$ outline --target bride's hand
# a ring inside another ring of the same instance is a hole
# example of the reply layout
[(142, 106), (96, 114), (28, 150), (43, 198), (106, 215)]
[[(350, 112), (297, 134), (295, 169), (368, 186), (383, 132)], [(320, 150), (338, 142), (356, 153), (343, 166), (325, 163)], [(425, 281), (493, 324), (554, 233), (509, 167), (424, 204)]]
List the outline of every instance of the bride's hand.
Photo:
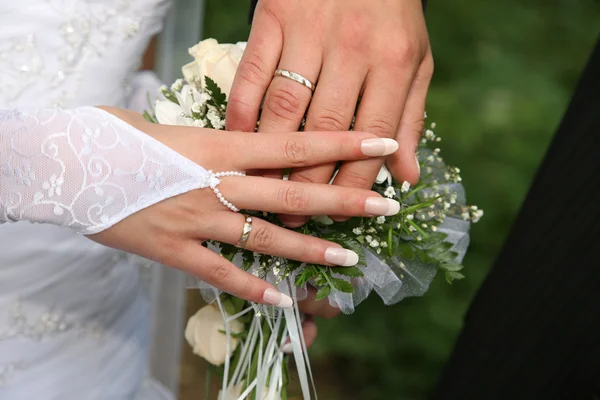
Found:
[[(241, 238), (245, 217), (226, 208), (211, 189), (200, 189), (167, 199), (131, 215), (107, 230), (88, 237), (102, 244), (136, 254), (185, 271), (231, 294), (250, 301), (288, 307), (292, 305), (291, 299), (277, 291), (272, 285), (244, 271), (202, 245), (208, 239), (236, 245)], [(111, 108), (104, 109), (208, 170), (219, 171), (239, 171), (304, 167), (344, 160), (357, 160), (387, 155), (397, 150), (397, 143), (390, 139), (381, 139), (372, 134), (357, 132), (319, 132), (255, 134), (176, 126), (167, 126), (148, 123), (138, 114)], [(316, 215), (375, 216), (396, 214), (399, 210), (399, 204), (372, 191), (320, 184), (304, 183), (250, 176), (230, 176), (222, 178), (218, 187), (225, 199), (241, 209), (296, 215)], [(253, 228), (244, 247), (252, 251), (316, 264), (350, 266), (359, 261), (356, 253), (342, 248), (337, 244), (282, 228), (253, 217)]]

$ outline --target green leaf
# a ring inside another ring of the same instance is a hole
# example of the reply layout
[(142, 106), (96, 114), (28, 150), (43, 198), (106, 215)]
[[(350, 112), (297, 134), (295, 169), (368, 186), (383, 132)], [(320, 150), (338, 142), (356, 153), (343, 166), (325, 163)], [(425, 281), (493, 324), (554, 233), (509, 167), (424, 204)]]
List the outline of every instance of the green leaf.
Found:
[(253, 265), (255, 260), (255, 256), (253, 252), (245, 249), (243, 249), (242, 252), (242, 260), (243, 258), (242, 268), (247, 271), (249, 270), (252, 265)]
[(415, 250), (411, 245), (407, 243), (404, 243), (397, 246), (396, 247), (397, 252), (400, 257), (405, 259), (409, 261), (413, 261), (414, 260), (416, 255)]
[(447, 271), (445, 274), (446, 279), (448, 283), (452, 284), (454, 280), (460, 280), (465, 278), (465, 276), (459, 272)]
[(322, 286), (317, 292), (315, 299), (316, 301), (320, 301), (326, 298), (330, 295), (331, 290), (329, 286)]
[(205, 76), (206, 87), (206, 91), (210, 94), (215, 103), (214, 105), (218, 107), (226, 105), (226, 96), (216, 82), (207, 76)]
[(312, 265), (307, 265), (302, 272), (302, 273), (297, 276), (295, 283), (295, 285), (299, 287), (303, 287), (305, 285), (312, 279), (319, 275), (319, 270), (316, 266)]
[(362, 271), (359, 268), (355, 267), (333, 267), (329, 270), (333, 273), (350, 277), (363, 277), (364, 275)]
[(146, 120), (147, 121), (153, 123), (158, 123), (158, 121), (147, 111), (145, 109), (143, 115)]
[(453, 251), (447, 251), (447, 252), (437, 255), (436, 257), (440, 262), (448, 264), (453, 264), (457, 256), (459, 254)]
[(335, 289), (345, 293), (354, 293), (354, 286), (348, 282), (342, 279), (338, 278), (333, 278), (332, 281), (334, 285)]
[(442, 269), (443, 269), (450, 272), (457, 272), (463, 269), (464, 268), (462, 265), (454, 263), (450, 263), (446, 264), (442, 264)]
[(432, 244), (430, 243), (444, 242), (448, 235), (444, 233), (440, 232), (435, 232), (427, 235), (427, 237), (423, 239), (423, 243)]

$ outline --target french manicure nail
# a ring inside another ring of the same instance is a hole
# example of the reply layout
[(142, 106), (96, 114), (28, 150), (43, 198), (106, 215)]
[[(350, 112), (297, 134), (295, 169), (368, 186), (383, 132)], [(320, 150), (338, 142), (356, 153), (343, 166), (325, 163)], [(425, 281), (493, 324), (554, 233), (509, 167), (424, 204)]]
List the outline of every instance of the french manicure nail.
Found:
[(366, 213), (374, 215), (383, 216), (389, 216), (396, 215), (400, 210), (400, 205), (397, 201), (390, 199), (375, 197), (371, 197), (366, 199), (365, 209)]
[(291, 343), (286, 343), (281, 347), (281, 351), (284, 353), (288, 354), (292, 354), (293, 352), (293, 347)]
[(285, 308), (291, 308), (293, 305), (293, 300), (288, 296), (272, 288), (269, 288), (265, 290), (263, 297), (264, 302), (278, 307)]
[(395, 140), (387, 138), (376, 138), (372, 139), (367, 139), (362, 141), (361, 145), (361, 149), (364, 155), (373, 157), (378, 156), (385, 156), (394, 153), (398, 148), (398, 144)]
[(325, 260), (329, 263), (336, 265), (343, 266), (354, 266), (358, 263), (359, 259), (358, 255), (353, 251), (341, 248), (336, 248), (332, 247), (327, 249), (325, 253)]

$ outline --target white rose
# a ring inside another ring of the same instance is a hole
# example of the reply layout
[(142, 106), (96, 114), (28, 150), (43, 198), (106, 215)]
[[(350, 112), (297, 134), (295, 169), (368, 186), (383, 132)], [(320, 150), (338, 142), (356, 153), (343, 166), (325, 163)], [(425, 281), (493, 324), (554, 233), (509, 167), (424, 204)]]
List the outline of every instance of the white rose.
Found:
[[(242, 394), (242, 390), (244, 386), (244, 382), (242, 382), (237, 385), (228, 388), (225, 393), (224, 397), (222, 391), (219, 391), (218, 396), (218, 400), (237, 400), (240, 396)], [(275, 393), (269, 394), (268, 387), (265, 387), (264, 392), (263, 390), (264, 395), (263, 400), (281, 400), (281, 397), (279, 393)]]
[[(209, 305), (202, 308), (193, 316), (188, 321), (185, 332), (185, 337), (188, 342), (193, 348), (193, 352), (206, 360), (212, 364), (218, 366), (224, 364), (226, 357), (226, 352), (227, 336), (223, 333), (225, 329), (223, 318), (220, 310), (214, 305)], [(233, 334), (238, 334), (244, 331), (244, 325), (238, 320), (230, 321), (230, 329)], [(239, 344), (239, 339), (231, 336), (230, 347), (231, 355)]]
[(246, 42), (240, 42), (236, 44), (220, 44), (214, 39), (206, 39), (189, 49), (189, 54), (196, 60), (182, 67), (183, 74), (188, 83), (193, 84), (199, 84), (203, 89), (205, 86), (205, 76), (207, 76), (216, 82), (221, 89), (228, 97), (232, 86), (236, 71), (246, 46)]

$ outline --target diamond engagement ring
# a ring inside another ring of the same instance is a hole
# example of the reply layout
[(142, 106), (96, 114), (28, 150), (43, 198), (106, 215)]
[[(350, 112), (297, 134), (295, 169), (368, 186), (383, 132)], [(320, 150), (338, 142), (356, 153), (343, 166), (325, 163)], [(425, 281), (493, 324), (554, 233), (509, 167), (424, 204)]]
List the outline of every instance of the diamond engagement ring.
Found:
[(315, 91), (316, 85), (306, 78), (299, 74), (283, 69), (279, 69), (275, 71), (274, 77), (278, 77), (277, 76), (286, 78), (294, 81), (301, 84), (309, 89), (313, 92)]

